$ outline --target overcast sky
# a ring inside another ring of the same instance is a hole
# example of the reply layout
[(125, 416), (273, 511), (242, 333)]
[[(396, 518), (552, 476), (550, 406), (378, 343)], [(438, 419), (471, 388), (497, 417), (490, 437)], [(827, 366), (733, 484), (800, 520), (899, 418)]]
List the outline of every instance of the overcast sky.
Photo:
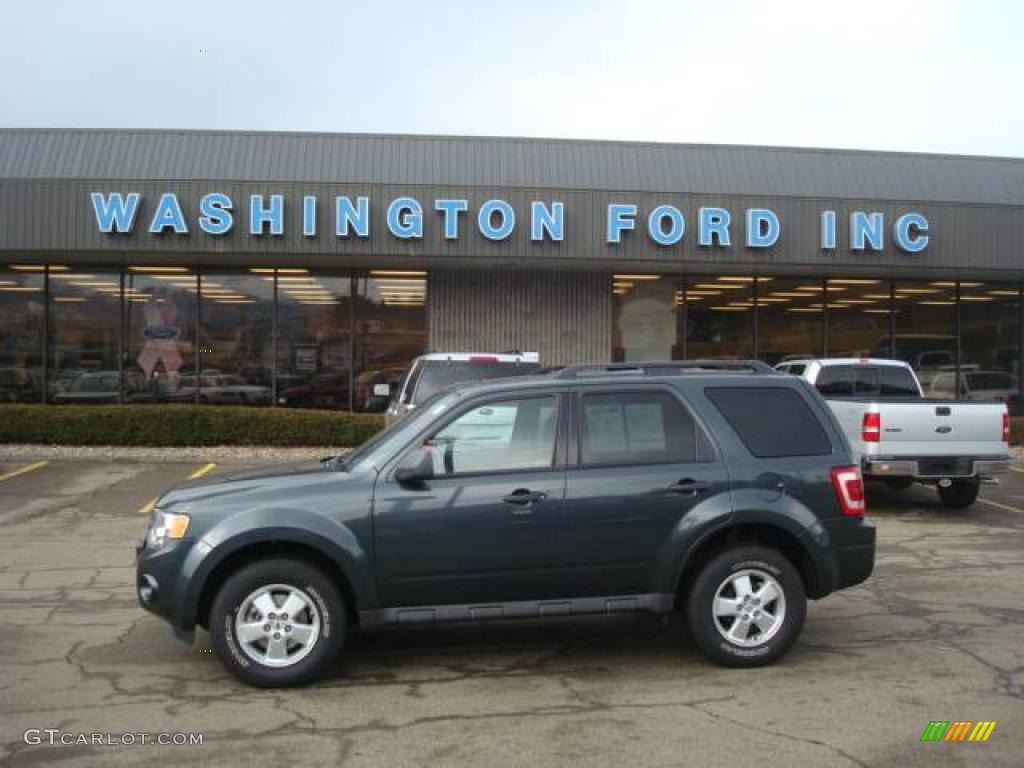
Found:
[(273, 130), (437, 133), (838, 147), (1024, 156), (1024, 1), (969, 1), (688, 0), (452, 0), (364, 2), (293, 0), (72, 0), (0, 0), (0, 127), (219, 128)]

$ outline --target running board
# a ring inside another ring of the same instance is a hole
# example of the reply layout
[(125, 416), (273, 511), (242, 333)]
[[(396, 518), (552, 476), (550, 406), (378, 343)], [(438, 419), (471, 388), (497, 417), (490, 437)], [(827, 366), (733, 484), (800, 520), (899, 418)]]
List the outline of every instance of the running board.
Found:
[(553, 600), (503, 602), (399, 607), (360, 611), (360, 625), (364, 627), (399, 624), (423, 624), (449, 622), (495, 620), (644, 612), (660, 614), (672, 612), (676, 597), (670, 593), (652, 593), (636, 595), (576, 598)]

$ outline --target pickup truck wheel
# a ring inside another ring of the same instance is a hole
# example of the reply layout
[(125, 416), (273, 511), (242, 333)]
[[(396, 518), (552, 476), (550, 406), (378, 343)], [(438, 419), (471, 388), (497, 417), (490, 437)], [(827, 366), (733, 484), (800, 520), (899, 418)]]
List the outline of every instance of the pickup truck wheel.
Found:
[(742, 667), (760, 666), (773, 662), (789, 649), (802, 630), (806, 612), (806, 596), (800, 575), (790, 561), (775, 549), (758, 546), (739, 546), (722, 552), (707, 563), (698, 574), (689, 592), (686, 607), (690, 633), (700, 650), (712, 661), (723, 666)]
[(942, 504), (947, 507), (960, 509), (968, 507), (974, 503), (978, 496), (980, 488), (980, 480), (976, 478), (954, 479), (948, 487), (936, 486)]
[(273, 558), (254, 562), (229, 577), (218, 592), (212, 606), (209, 626), (214, 648), (222, 662), (234, 676), (246, 683), (265, 688), (298, 686), (318, 679), (340, 652), (344, 638), (346, 612), (343, 598), (331, 579), (318, 569), (302, 561), (282, 558)]

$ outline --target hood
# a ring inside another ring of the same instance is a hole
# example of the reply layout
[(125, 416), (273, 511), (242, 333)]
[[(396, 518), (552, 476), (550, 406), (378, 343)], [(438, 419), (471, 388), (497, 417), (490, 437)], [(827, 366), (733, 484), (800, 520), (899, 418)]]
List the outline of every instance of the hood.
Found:
[(265, 498), (267, 494), (292, 493), (300, 487), (342, 482), (349, 476), (345, 473), (337, 470), (333, 462), (313, 460), (212, 475), (179, 484), (165, 492), (158, 500), (157, 506), (167, 509), (176, 508), (186, 511), (181, 505), (192, 508), (199, 502), (203, 507), (220, 502), (229, 502), (246, 498), (253, 493)]

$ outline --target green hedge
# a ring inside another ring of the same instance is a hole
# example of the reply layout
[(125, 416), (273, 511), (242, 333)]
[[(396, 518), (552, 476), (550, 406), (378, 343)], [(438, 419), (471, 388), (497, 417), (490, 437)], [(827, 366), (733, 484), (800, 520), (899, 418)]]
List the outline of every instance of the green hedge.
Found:
[(1011, 417), (1011, 445), (1020, 446), (1024, 441), (1024, 417)]
[(229, 406), (159, 405), (0, 405), (0, 443), (25, 443), (71, 445), (178, 446), (237, 445), (350, 447), (362, 443), (383, 427), (383, 417), (377, 414), (358, 414), (336, 411)]

